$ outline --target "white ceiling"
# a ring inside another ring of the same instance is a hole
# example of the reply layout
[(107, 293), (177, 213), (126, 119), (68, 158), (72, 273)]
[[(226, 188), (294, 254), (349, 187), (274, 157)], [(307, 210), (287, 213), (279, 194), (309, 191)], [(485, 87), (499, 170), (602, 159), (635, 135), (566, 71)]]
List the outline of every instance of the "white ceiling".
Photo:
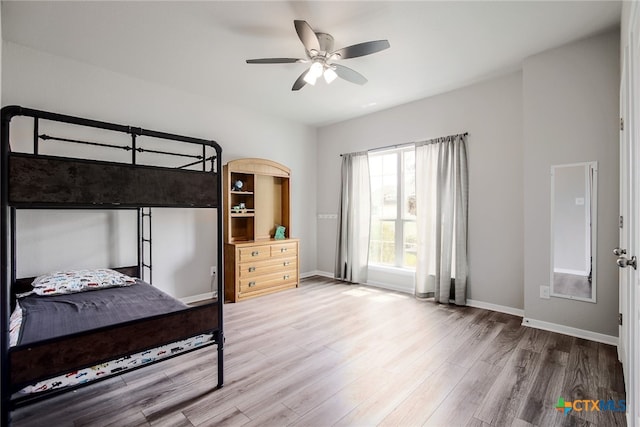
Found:
[[(615, 27), (620, 21), (621, 4), (617, 1), (472, 1), (468, 2), (448, 1), (357, 1), (349, 2), (327, 1), (294, 2), (274, 1), (229, 1), (57, 2), (6, 1), (2, 2), (2, 31), (4, 40), (99, 66), (114, 71), (232, 104), (316, 126), (337, 122), (454, 89), (484, 79), (518, 69), (524, 58), (562, 44)], [(362, 87), (339, 79), (329, 85), (320, 80), (315, 86), (306, 86), (298, 92), (291, 92), (292, 83), (307, 68), (304, 64), (248, 65), (244, 59), (268, 57), (304, 57), (304, 50), (292, 24), (294, 19), (306, 20), (315, 30), (333, 34), (336, 49), (369, 40), (388, 39), (392, 48), (369, 56), (340, 61), (367, 77), (369, 82)]]

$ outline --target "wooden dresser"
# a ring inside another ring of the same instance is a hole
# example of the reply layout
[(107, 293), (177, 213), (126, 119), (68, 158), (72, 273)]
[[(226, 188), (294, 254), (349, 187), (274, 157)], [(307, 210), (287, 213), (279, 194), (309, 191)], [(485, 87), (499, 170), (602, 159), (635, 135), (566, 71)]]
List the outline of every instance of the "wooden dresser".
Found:
[[(250, 158), (230, 161), (224, 167), (224, 203), (225, 237), (224, 241), (225, 297), (226, 302), (236, 302), (244, 299), (299, 286), (299, 240), (290, 237), (290, 170), (286, 167), (270, 160)], [(274, 239), (278, 226), (285, 227), (284, 238)]]
[(244, 299), (298, 286), (299, 271), (298, 266), (298, 239), (276, 240), (271, 240), (240, 243), (225, 244), (225, 269), (227, 286), (225, 288), (225, 300), (236, 302)]

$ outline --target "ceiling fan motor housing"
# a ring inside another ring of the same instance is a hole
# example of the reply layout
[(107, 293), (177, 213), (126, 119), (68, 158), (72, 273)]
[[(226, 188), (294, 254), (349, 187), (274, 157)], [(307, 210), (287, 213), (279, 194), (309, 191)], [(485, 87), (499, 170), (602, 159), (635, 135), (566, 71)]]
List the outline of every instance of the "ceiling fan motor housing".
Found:
[(317, 36), (321, 52), (325, 52), (325, 55), (329, 53), (333, 52), (334, 44), (334, 38), (330, 34), (319, 32), (315, 32), (316, 36)]

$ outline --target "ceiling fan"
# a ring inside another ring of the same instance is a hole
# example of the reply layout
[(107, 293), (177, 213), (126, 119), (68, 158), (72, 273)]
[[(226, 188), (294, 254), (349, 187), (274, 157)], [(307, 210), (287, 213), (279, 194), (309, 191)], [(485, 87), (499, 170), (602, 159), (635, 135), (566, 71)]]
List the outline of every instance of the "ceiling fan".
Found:
[(334, 61), (364, 56), (381, 51), (390, 47), (388, 40), (379, 40), (360, 43), (333, 51), (334, 39), (330, 34), (314, 31), (310, 25), (304, 20), (295, 20), (294, 23), (297, 34), (305, 48), (306, 59), (294, 58), (273, 58), (251, 59), (245, 60), (249, 64), (271, 64), (294, 63), (311, 63), (308, 69), (303, 72), (294, 83), (291, 91), (298, 91), (307, 84), (314, 85), (319, 77), (323, 76), (326, 82), (331, 83), (338, 76), (350, 82), (362, 85), (368, 81), (364, 76), (352, 69), (336, 63)]

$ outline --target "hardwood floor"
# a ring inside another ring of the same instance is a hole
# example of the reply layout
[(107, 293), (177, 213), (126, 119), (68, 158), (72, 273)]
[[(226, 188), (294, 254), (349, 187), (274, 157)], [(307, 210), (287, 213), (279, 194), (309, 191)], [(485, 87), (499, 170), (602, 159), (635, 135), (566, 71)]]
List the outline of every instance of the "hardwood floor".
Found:
[(409, 295), (345, 284), (318, 277), (303, 280), (300, 288), (225, 306), (225, 387), (213, 391), (216, 383), (215, 348), (203, 350), (98, 383), (13, 412), (14, 426), (331, 426), (506, 426), (625, 425), (624, 413), (608, 411), (571, 411), (566, 415), (554, 409), (560, 396), (567, 401), (586, 399), (617, 400), (625, 398), (621, 367), (614, 347), (554, 333), (523, 327), (519, 317), (468, 307), (449, 307), (418, 300)]

